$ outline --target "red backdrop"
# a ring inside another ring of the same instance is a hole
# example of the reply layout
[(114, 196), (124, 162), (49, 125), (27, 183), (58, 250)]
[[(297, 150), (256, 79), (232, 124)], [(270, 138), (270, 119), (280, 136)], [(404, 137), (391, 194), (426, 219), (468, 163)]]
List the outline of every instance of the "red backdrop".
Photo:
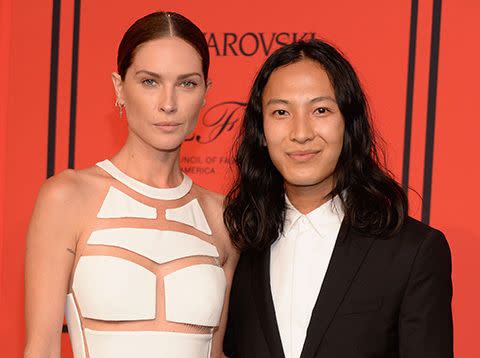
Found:
[[(115, 70), (116, 49), (123, 33), (134, 20), (154, 10), (178, 11), (190, 18), (205, 31), (212, 55), (211, 77), (213, 84), (194, 136), (182, 148), (182, 167), (196, 182), (214, 191), (225, 192), (230, 178), (229, 151), (254, 74), (269, 53), (283, 43), (313, 36), (327, 40), (340, 48), (356, 68), (368, 94), (376, 127), (386, 142), (388, 165), (398, 180), (407, 183), (423, 197), (411, 192), (411, 214), (444, 231), (451, 246), (453, 259), (455, 346), (456, 357), (480, 357), (480, 348), (474, 340), (480, 315), (476, 305), (480, 298), (476, 277), (479, 267), (480, 235), (475, 226), (476, 205), (480, 198), (477, 134), (480, 130), (480, 119), (477, 110), (480, 52), (475, 40), (479, 34), (480, 3), (476, 0), (366, 1), (342, 0), (332, 1), (306, 0), (299, 6), (295, 3), (280, 4), (275, 1), (236, 2), (210, 1), (131, 1), (56, 0), (50, 1), (0, 0), (0, 96), (1, 100), (0, 115), (0, 169), (2, 173), (0, 184), (0, 286), (0, 338), (0, 355), (20, 358), (24, 342), (23, 291), (23, 263), (26, 229), (37, 191), (49, 173), (57, 173), (68, 167), (83, 168), (112, 155), (124, 142), (127, 124), (118, 118), (109, 74)], [(67, 334), (63, 334), (64, 357), (71, 357)]]

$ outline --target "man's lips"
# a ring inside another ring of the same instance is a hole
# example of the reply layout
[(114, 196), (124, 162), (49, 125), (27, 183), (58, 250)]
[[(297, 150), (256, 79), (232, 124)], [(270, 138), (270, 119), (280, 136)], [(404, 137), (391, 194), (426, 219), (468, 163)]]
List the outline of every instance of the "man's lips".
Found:
[(301, 151), (295, 151), (287, 152), (287, 155), (291, 158), (297, 161), (306, 161), (312, 158), (317, 155), (321, 151), (319, 150), (303, 150)]

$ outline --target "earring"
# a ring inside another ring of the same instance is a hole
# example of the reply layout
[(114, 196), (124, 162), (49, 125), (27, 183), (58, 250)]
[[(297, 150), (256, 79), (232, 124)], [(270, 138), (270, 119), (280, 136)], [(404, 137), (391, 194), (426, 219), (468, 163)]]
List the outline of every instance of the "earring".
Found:
[(119, 114), (121, 120), (123, 117), (123, 109), (124, 105), (122, 102), (121, 104), (118, 98), (117, 98), (115, 102), (115, 106), (119, 108)]

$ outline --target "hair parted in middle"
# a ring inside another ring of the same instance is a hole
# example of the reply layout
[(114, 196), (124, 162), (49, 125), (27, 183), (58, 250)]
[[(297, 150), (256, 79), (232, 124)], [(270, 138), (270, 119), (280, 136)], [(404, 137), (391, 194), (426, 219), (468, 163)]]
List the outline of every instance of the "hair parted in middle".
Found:
[(286, 208), (284, 180), (270, 158), (264, 137), (262, 105), (262, 96), (271, 74), (277, 69), (307, 59), (312, 60), (320, 64), (327, 74), (333, 87), (337, 103), (344, 120), (345, 130), (342, 150), (334, 172), (334, 186), (328, 197), (339, 196), (344, 206), (345, 218), (352, 228), (363, 234), (378, 237), (387, 237), (399, 231), (407, 216), (408, 202), (406, 194), (380, 160), (379, 151), (366, 98), (353, 67), (334, 47), (321, 40), (314, 39), (308, 42), (300, 41), (285, 46), (275, 51), (265, 62), (256, 76), (245, 111), (242, 125), (236, 141), (237, 152), (235, 161), (238, 171), (233, 187), (227, 195), (224, 222), (235, 245), (240, 249), (265, 249), (275, 241), (283, 230)]
[(202, 70), (205, 82), (207, 81), (210, 62), (210, 56), (207, 42), (203, 33), (194, 23), (179, 13), (159, 11), (151, 13), (139, 19), (131, 25), (124, 35), (119, 45), (117, 57), (117, 70), (122, 79), (125, 79), (126, 74), (133, 61), (136, 52), (139, 46), (146, 42), (165, 37), (177, 37), (185, 41), (195, 48), (202, 60)]

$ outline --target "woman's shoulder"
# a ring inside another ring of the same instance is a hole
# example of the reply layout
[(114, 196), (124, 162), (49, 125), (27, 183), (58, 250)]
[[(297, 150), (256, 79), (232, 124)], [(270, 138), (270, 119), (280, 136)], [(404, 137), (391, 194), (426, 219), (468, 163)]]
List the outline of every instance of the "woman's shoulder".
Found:
[(208, 213), (209, 218), (217, 229), (216, 232), (228, 254), (229, 261), (235, 263), (238, 258), (238, 250), (234, 247), (224, 224), (223, 220), (224, 202), (225, 196), (216, 192), (207, 189), (196, 184), (193, 184), (192, 189), (195, 190), (197, 198), (201, 201), (202, 206)]
[(193, 183), (192, 188), (196, 191), (196, 196), (212, 210), (219, 211), (223, 214), (224, 206), (224, 202), (225, 196), (221, 194), (207, 189), (197, 184)]
[(98, 167), (90, 167), (88, 168), (79, 170), (67, 169), (51, 177), (44, 182), (39, 191), (38, 201), (46, 201), (51, 205), (70, 206), (72, 203), (81, 201), (86, 198), (90, 197), (90, 195), (106, 177)]

